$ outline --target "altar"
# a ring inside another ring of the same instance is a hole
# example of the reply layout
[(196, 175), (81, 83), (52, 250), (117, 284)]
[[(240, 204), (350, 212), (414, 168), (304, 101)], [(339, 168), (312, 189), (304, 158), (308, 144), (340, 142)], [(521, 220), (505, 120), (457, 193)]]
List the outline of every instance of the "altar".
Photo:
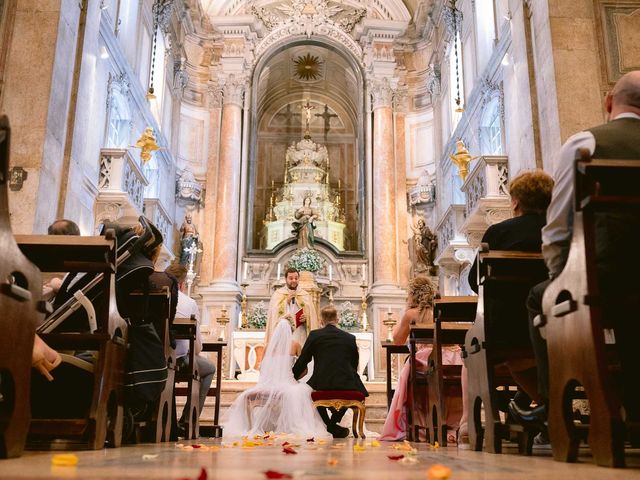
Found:
[[(263, 228), (261, 234), (261, 247), (270, 250), (285, 240), (296, 235), (291, 224), (300, 219), (305, 209), (313, 213), (314, 236), (324, 239), (341, 251), (345, 250), (345, 218), (340, 179), (334, 187), (330, 182), (330, 173), (331, 169), (329, 155), (326, 146), (317, 143), (312, 140), (309, 133), (309, 124), (307, 118), (307, 130), (303, 139), (290, 145), (286, 151), (283, 183), (281, 187), (276, 188), (275, 182), (272, 182), (270, 204), (266, 217), (263, 221)], [(312, 108), (308, 105), (302, 108)]]
[[(236, 379), (242, 381), (257, 382), (259, 375), (259, 366), (264, 354), (264, 347), (265, 331), (253, 330), (241, 330), (232, 332), (231, 353), (229, 364), (229, 379), (234, 379), (236, 370), (240, 371)], [(359, 362), (357, 370), (362, 380), (366, 382), (364, 374), (366, 369), (368, 382), (375, 378), (375, 370), (373, 350), (373, 333), (368, 332), (351, 332), (356, 338), (359, 354)]]

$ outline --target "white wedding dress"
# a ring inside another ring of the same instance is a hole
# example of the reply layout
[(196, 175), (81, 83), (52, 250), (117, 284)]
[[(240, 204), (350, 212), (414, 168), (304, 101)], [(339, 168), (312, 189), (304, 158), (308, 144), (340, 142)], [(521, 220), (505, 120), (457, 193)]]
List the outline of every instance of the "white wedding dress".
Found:
[(260, 375), (257, 385), (241, 393), (229, 408), (221, 420), (224, 437), (234, 437), (248, 435), (263, 435), (267, 432), (284, 433), (302, 437), (325, 437), (329, 436), (325, 425), (314, 406), (311, 397), (312, 388), (305, 383), (296, 381), (293, 376), (292, 367), (294, 358), (291, 354), (292, 337), (291, 326), (287, 320), (280, 320), (268, 346), (260, 368)]

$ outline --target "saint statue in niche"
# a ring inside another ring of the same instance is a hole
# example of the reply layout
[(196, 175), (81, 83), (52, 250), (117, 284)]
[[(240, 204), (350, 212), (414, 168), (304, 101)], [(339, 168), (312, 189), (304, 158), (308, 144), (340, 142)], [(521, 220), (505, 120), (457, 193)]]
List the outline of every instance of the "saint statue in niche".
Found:
[(308, 196), (304, 198), (302, 207), (296, 210), (295, 215), (295, 219), (292, 223), (293, 228), (292, 232), (298, 238), (298, 249), (309, 248), (314, 248), (315, 242), (315, 238), (314, 231), (316, 227), (314, 222), (318, 217), (317, 213), (311, 206), (311, 197)]
[(191, 213), (187, 213), (183, 222), (180, 228), (181, 238), (181, 246), (180, 263), (184, 265), (188, 265), (190, 260), (191, 248), (194, 244), (197, 248), (199, 234), (195, 225), (192, 221), (192, 217)]
[(437, 244), (437, 239), (425, 222), (421, 217), (414, 228), (414, 241), (415, 257), (418, 263), (425, 267), (427, 271), (431, 271), (434, 265), (435, 255)]

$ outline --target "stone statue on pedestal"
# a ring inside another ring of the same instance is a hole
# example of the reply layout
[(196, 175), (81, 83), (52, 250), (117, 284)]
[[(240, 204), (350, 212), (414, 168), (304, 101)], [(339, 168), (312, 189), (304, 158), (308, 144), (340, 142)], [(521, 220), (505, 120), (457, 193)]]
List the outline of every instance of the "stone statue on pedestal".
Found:
[(195, 245), (197, 248), (199, 235), (195, 225), (192, 221), (192, 215), (188, 212), (180, 228), (181, 238), (181, 244), (180, 263), (184, 265), (188, 265), (190, 260), (190, 248)]
[(437, 245), (437, 238), (426, 224), (426, 223), (421, 217), (414, 228), (413, 245), (415, 262), (414, 263), (414, 273), (418, 273), (426, 272), (432, 276), (435, 269), (434, 263)]

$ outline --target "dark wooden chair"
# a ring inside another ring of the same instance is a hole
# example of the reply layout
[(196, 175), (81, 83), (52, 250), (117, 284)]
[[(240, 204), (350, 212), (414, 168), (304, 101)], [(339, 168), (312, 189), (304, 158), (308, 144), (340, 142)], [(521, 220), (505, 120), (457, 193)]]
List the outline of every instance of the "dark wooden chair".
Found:
[[(479, 296), (475, 322), (466, 335), (463, 355), (468, 374), (469, 434), (471, 447), (477, 451), (482, 451), (483, 441), (487, 452), (500, 453), (502, 449), (502, 440), (508, 436), (510, 426), (503, 424), (499, 414), (499, 395), (503, 395), (503, 406), (508, 402), (509, 386), (517, 386), (504, 363), (509, 360), (524, 359), (534, 359), (529, 332), (528, 313), (526, 309), (526, 300), (531, 287), (547, 278), (548, 274), (541, 254), (515, 251), (489, 251), (486, 247), (478, 253), (478, 274)], [(520, 445), (521, 451), (531, 453), (532, 432), (523, 432), (522, 428), (514, 425), (513, 429), (521, 432)], [(481, 407), (484, 406), (484, 427), (481, 418)], [(503, 388), (503, 392), (498, 391), (499, 386)]]
[(7, 117), (3, 115), (0, 119), (0, 250), (2, 258), (0, 265), (0, 452), (0, 458), (10, 458), (20, 456), (23, 451), (28, 431), (31, 414), (29, 405), (32, 353), (36, 325), (43, 317), (37, 310), (44, 311), (44, 305), (41, 301), (42, 285), (40, 272), (20, 251), (14, 239), (11, 228), (8, 204), (8, 175), (10, 131)]
[[(407, 360), (410, 365), (410, 371), (407, 386), (407, 439), (410, 441), (420, 442), (420, 431), (424, 429), (427, 442), (434, 441), (429, 435), (429, 429), (426, 423), (428, 386), (427, 381), (427, 365), (421, 366), (417, 360), (416, 355), (420, 345), (433, 345), (434, 338), (435, 324), (431, 323), (424, 323), (411, 326), (409, 337), (409, 357)], [(424, 416), (424, 423), (419, 420), (419, 416)]]
[(93, 303), (85, 297), (76, 305), (76, 309), (85, 308), (88, 317), (94, 319), (96, 330), (89, 332), (40, 333), (42, 339), (50, 346), (59, 351), (92, 352), (93, 362), (71, 356), (63, 356), (63, 363), (53, 371), (54, 381), (50, 383), (34, 376), (32, 383), (32, 419), (29, 431), (29, 446), (35, 448), (76, 448), (100, 449), (106, 445), (115, 447), (121, 444), (123, 417), (123, 380), (127, 333), (127, 325), (118, 313), (115, 297), (115, 269), (116, 241), (109, 231), (105, 237), (50, 236), (16, 236), (16, 240), (22, 252), (44, 272), (78, 272), (88, 274), (102, 274), (97, 288), (101, 293), (101, 300)]
[(222, 370), (223, 348), (227, 346), (227, 343), (223, 341), (213, 341), (211, 342), (203, 341), (203, 352), (211, 352), (216, 354), (216, 374), (215, 386), (211, 386), (207, 393), (207, 397), (213, 397), (215, 402), (214, 407), (214, 414), (213, 425), (200, 425), (200, 434), (204, 436), (218, 438), (222, 437), (223, 429), (219, 424), (220, 404), (222, 388), (221, 382), (222, 378)]
[(461, 385), (462, 365), (444, 365), (442, 357), (443, 347), (464, 344), (466, 334), (475, 319), (477, 303), (477, 297), (468, 296), (436, 298), (434, 306), (434, 321), (435, 325), (434, 334), (433, 350), (429, 360), (429, 367), (427, 372), (428, 394), (427, 420), (431, 442), (437, 442), (443, 446), (447, 446), (447, 398), (459, 399), (462, 403), (462, 389)]
[[(200, 414), (199, 405), (199, 400), (201, 385), (201, 378), (198, 371), (196, 363), (195, 345), (198, 325), (195, 316), (191, 318), (176, 318), (173, 322), (176, 340), (187, 340), (189, 344), (188, 365), (177, 365), (175, 376), (175, 380), (176, 386), (174, 390), (175, 396), (186, 396), (188, 400), (189, 412), (185, 412), (183, 416), (186, 420), (187, 429), (186, 434), (186, 439), (195, 439), (199, 437), (199, 418)], [(177, 385), (179, 383), (187, 383), (187, 387), (181, 387)]]
[[(158, 399), (151, 405), (144, 417), (135, 419), (134, 425), (135, 439), (136, 443), (145, 442), (152, 442), (157, 443), (171, 440), (172, 429), (175, 418), (175, 400), (174, 395), (175, 367), (176, 363), (175, 352), (171, 346), (169, 324), (171, 296), (168, 286), (158, 290), (152, 290), (148, 292), (138, 291), (130, 293), (128, 306), (129, 320), (132, 324), (146, 321), (146, 319), (136, 316), (136, 312), (141, 315), (144, 311), (148, 312), (146, 318), (151, 320), (160, 339), (164, 346), (164, 353), (168, 370), (166, 383)], [(148, 294), (148, 300), (144, 299)]]
[(596, 463), (603, 466), (620, 467), (625, 465), (625, 427), (635, 426), (625, 422), (622, 415), (624, 389), (638, 389), (633, 385), (625, 385), (624, 377), (620, 379), (618, 350), (621, 333), (616, 330), (616, 345), (607, 346), (605, 339), (605, 328), (619, 328), (621, 322), (639, 322), (638, 272), (632, 269), (626, 277), (623, 272), (616, 272), (627, 283), (631, 282), (632, 297), (624, 298), (602, 292), (606, 280), (598, 278), (596, 224), (609, 212), (631, 214), (631, 225), (637, 230), (640, 214), (640, 160), (592, 160), (587, 151), (583, 151), (575, 163), (575, 208), (570, 253), (564, 270), (546, 289), (543, 300), (543, 314), (537, 322), (547, 340), (550, 369), (549, 432), (555, 460), (573, 462), (577, 460), (579, 442), (584, 436), (587, 425), (573, 422), (571, 402), (576, 386), (582, 386), (589, 402), (588, 442)]

